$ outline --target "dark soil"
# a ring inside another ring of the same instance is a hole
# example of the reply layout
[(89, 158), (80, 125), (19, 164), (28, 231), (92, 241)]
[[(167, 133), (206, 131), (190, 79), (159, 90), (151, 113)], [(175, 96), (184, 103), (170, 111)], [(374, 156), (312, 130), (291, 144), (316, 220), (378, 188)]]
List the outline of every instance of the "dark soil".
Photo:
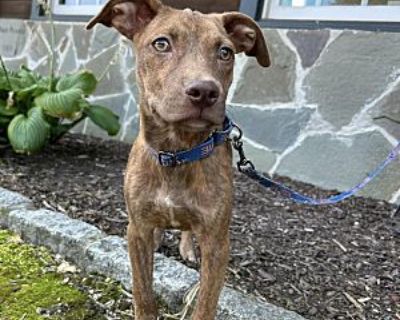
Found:
[[(231, 258), (226, 280), (228, 285), (272, 303), (297, 312), (309, 319), (357, 319), (400, 320), (400, 215), (396, 214), (393, 206), (385, 202), (362, 198), (353, 198), (335, 206), (313, 207), (294, 204), (274, 192), (258, 186), (240, 174), (235, 174), (235, 186), (234, 215), (231, 230)], [(9, 149), (0, 149), (0, 186), (19, 192), (33, 199), (37, 206), (51, 208), (96, 225), (109, 234), (125, 235), (127, 220), (122, 191), (123, 174), (129, 151), (129, 145), (79, 136), (67, 136), (59, 144), (48, 147), (42, 154), (30, 157), (18, 156)], [(306, 184), (277, 177), (295, 189), (313, 196), (325, 196), (331, 193)], [(168, 232), (161, 252), (179, 259), (177, 247), (179, 232)]]

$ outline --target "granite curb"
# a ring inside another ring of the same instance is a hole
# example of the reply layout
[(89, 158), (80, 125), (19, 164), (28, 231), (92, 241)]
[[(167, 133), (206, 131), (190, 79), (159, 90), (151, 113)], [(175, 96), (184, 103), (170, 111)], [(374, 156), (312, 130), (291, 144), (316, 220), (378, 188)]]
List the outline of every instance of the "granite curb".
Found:
[[(36, 210), (30, 200), (17, 193), (9, 191), (0, 187), (0, 226), (17, 233), (26, 241), (38, 245), (46, 246), (54, 252), (63, 256), (87, 272), (94, 272), (108, 276), (122, 283), (125, 288), (131, 290), (131, 270), (128, 256), (126, 240), (116, 236), (109, 236), (95, 227), (82, 221), (72, 219), (61, 213), (42, 209)], [(165, 303), (173, 311), (178, 311), (182, 306), (183, 295), (199, 281), (199, 273), (172, 259), (156, 253), (154, 269), (154, 289), (158, 298)], [(260, 302), (254, 298), (225, 287), (220, 298), (217, 320), (304, 320), (306, 319), (295, 313), (267, 303)]]

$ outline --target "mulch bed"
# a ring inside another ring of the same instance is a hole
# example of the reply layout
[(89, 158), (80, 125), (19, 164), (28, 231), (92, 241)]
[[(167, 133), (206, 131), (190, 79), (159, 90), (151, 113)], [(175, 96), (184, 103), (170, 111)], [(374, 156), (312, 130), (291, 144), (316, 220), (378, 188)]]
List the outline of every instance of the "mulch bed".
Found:
[[(226, 280), (228, 285), (266, 301), (297, 312), (309, 319), (357, 319), (400, 320), (400, 215), (395, 213), (395, 207), (385, 202), (362, 198), (353, 198), (335, 206), (313, 207), (293, 204), (273, 191), (263, 189), (238, 173), (235, 176), (235, 197), (233, 222), (231, 228), (231, 258)], [(58, 144), (50, 146), (41, 154), (29, 157), (15, 155), (9, 148), (0, 149), (0, 186), (19, 192), (31, 198), (38, 207), (48, 207), (93, 224), (110, 234), (124, 236), (127, 224), (127, 216), (123, 199), (122, 186), (123, 175), (130, 147), (126, 144), (69, 134)], [(161, 252), (180, 260), (177, 246), (180, 233), (172, 231), (167, 233)], [(278, 177), (282, 181), (299, 191), (314, 196), (325, 196), (331, 193), (306, 184)]]

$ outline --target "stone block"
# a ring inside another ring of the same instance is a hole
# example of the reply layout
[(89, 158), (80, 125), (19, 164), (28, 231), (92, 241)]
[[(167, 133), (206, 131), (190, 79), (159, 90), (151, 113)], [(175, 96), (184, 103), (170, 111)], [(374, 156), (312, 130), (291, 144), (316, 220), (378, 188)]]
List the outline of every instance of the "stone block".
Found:
[(289, 102), (293, 100), (294, 94), (294, 86), (296, 74), (296, 56), (283, 42), (278, 32), (273, 30), (264, 30), (264, 35), (266, 39), (270, 53), (272, 63), (269, 68), (263, 68), (257, 64), (256, 58), (249, 58), (243, 69), (236, 91), (233, 96), (232, 102), (236, 103), (251, 104), (267, 104), (277, 102)]
[(26, 208), (33, 208), (33, 204), (31, 200), (15, 192), (10, 191), (0, 187), (0, 209), (8, 210), (12, 210)]
[(0, 54), (4, 57), (10, 57), (12, 58), (18, 56), (23, 53), (28, 42), (29, 38), (29, 29), (25, 24), (23, 20), (1, 19), (0, 22)]
[[(316, 185), (325, 189), (334, 189), (343, 191), (353, 187), (360, 182), (380, 163), (385, 159), (392, 148), (391, 144), (378, 132), (373, 131), (366, 133), (343, 137), (336, 137), (329, 134), (316, 135), (306, 138), (302, 144), (284, 158), (277, 169), (277, 173)], [(378, 199), (390, 200), (394, 192), (399, 189), (400, 173), (400, 161), (398, 160), (392, 164), (378, 177), (365, 188), (359, 195), (369, 196)]]
[(98, 54), (117, 44), (119, 42), (120, 36), (118, 32), (112, 28), (108, 28), (100, 24), (97, 24), (93, 31), (93, 35), (91, 43), (89, 50), (89, 57), (93, 57)]
[(172, 259), (156, 253), (154, 259), (154, 285), (153, 283), (154, 290), (158, 296), (162, 298), (173, 311), (177, 311), (182, 305), (183, 297), (199, 280), (199, 276), (198, 272), (183, 265), (183, 264)]
[[(124, 92), (125, 92), (126, 84), (122, 73), (121, 66), (119, 61), (114, 61), (111, 65), (103, 78), (99, 82), (96, 89), (95, 94), (98, 95), (118, 94)], [(107, 65), (103, 65), (104, 67)]]
[(116, 53), (119, 49), (119, 45), (113, 45), (102, 52), (97, 54), (96, 56), (88, 60), (88, 61), (85, 65), (85, 67), (93, 72), (98, 78), (102, 75), (113, 58), (116, 54)]
[(126, 240), (115, 236), (108, 236), (92, 243), (85, 249), (84, 256), (79, 262), (80, 267), (89, 272), (99, 272), (120, 282), (127, 288), (132, 288), (131, 268), (128, 255)]
[(6, 66), (9, 70), (17, 71), (21, 69), (19, 68), (23, 65), (28, 67), (28, 61), (26, 57), (22, 57), (18, 58), (4, 59), (4, 62)]
[(126, 83), (130, 91), (134, 97), (136, 101), (139, 101), (139, 89), (136, 80), (136, 71), (137, 70), (133, 69), (129, 71), (125, 78)]
[[(48, 76), (49, 74), (50, 65), (49, 58), (47, 57), (43, 59), (42, 60), (38, 65), (37, 64), (33, 70), (34, 71), (44, 76)], [(59, 65), (59, 61), (60, 57), (59, 56), (55, 56), (54, 63), (54, 70), (57, 70)]]
[(136, 65), (135, 54), (134, 48), (132, 42), (127, 39), (123, 38), (121, 38), (121, 42), (120, 49), (121, 58), (124, 70), (129, 70), (134, 69)]
[(76, 59), (74, 48), (72, 43), (69, 43), (69, 44), (64, 54), (60, 63), (59, 70), (59, 74), (64, 75), (68, 73), (72, 73), (72, 72), (77, 70), (78, 69), (78, 65)]
[[(106, 95), (120, 93), (125, 91), (125, 80), (121, 68), (119, 52), (119, 45), (115, 45), (107, 49), (97, 56), (85, 64), (85, 68), (92, 71), (95, 75), (100, 81), (97, 87), (95, 94), (98, 95)], [(102, 80), (98, 78), (103, 77)]]
[(25, 240), (32, 243), (50, 248), (53, 252), (58, 253), (68, 258), (77, 263), (84, 258), (84, 250), (90, 243), (106, 236), (98, 229), (90, 224), (76, 220), (73, 220), (60, 213), (47, 210), (38, 210), (34, 211), (22, 210), (17, 210), (10, 213), (8, 219), (8, 228), (17, 233)]
[(308, 103), (314, 103), (319, 106), (319, 110), (323, 118), (339, 128), (349, 123), (353, 117), (364, 105), (377, 98), (394, 79), (394, 71), (400, 69), (400, 56), (392, 53), (400, 51), (400, 34), (354, 31), (343, 31), (325, 50), (320, 58), (318, 63), (310, 72), (304, 81), (304, 87)]
[[(276, 161), (277, 157), (273, 152), (257, 147), (251, 144), (245, 140), (243, 140), (244, 144), (244, 149), (246, 156), (255, 166), (257, 170), (264, 172), (268, 172), (272, 168)], [(236, 151), (234, 151), (234, 155), (233, 164), (236, 168), (237, 161), (240, 160)]]
[(139, 128), (139, 115), (137, 115), (129, 118), (128, 118), (124, 124), (124, 130), (122, 138), (124, 142), (131, 143), (134, 141), (138, 134)]
[(89, 47), (90, 47), (91, 38), (93, 34), (93, 30), (85, 30), (85, 28), (84, 24), (74, 24), (72, 27), (72, 39), (73, 39), (77, 54), (78, 59), (82, 60), (86, 60), (88, 56)]
[(69, 132), (71, 133), (84, 134), (84, 130), (86, 126), (86, 122), (88, 122), (91, 120), (86, 119), (84, 120), (72, 128)]
[(288, 31), (287, 34), (288, 37), (295, 46), (300, 57), (303, 68), (308, 68), (312, 66), (319, 57), (321, 53), (329, 39), (330, 35), (330, 31), (325, 29), (326, 30), (302, 30)]
[[(59, 48), (60, 46), (66, 39), (70, 37), (71, 25), (71, 23), (61, 22), (55, 22), (54, 25), (55, 35), (54, 40), (55, 44), (55, 48)], [(50, 23), (46, 22), (41, 22), (40, 27), (41, 25), (41, 31), (39, 28), (39, 32), (41, 32), (43, 36), (47, 41), (49, 44), (51, 41), (51, 27)]]
[(49, 52), (47, 46), (49, 46), (49, 44), (47, 40), (43, 38), (40, 37), (38, 33), (35, 33), (32, 37), (32, 39), (27, 52), (29, 57), (36, 62), (40, 60), (49, 55)]
[[(400, 85), (397, 85), (393, 90), (373, 107), (369, 112), (372, 118), (379, 118), (381, 119), (375, 119), (374, 123), (384, 128), (391, 134), (398, 139), (400, 139)], [(382, 117), (387, 117), (383, 119)]]
[(225, 287), (222, 292), (219, 301), (217, 316), (217, 320), (229, 320), (233, 319), (238, 320), (287, 320), (306, 320), (296, 313), (288, 311), (270, 304), (260, 302), (255, 299), (238, 292), (232, 289)]
[(138, 131), (139, 120), (139, 116), (136, 103), (132, 97), (131, 98), (128, 103), (125, 107), (126, 109), (126, 113), (125, 117), (121, 120), (121, 134), (120, 136), (121, 140), (126, 141), (124, 142), (132, 143), (132, 142), (137, 135)]
[(229, 114), (232, 114), (232, 119), (242, 127), (245, 137), (249, 138), (275, 152), (281, 152), (291, 145), (295, 142), (302, 128), (304, 128), (310, 119), (313, 112), (313, 110), (308, 108), (292, 109), (261, 109), (246, 107), (232, 106), (229, 110)]

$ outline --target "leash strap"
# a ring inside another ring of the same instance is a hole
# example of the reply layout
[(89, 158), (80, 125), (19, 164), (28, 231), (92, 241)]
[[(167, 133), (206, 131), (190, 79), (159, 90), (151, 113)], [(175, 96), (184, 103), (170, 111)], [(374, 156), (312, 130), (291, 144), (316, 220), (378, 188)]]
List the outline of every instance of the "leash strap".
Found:
[(189, 150), (180, 151), (174, 152), (158, 151), (153, 149), (149, 147), (152, 155), (155, 160), (160, 166), (167, 167), (174, 167), (188, 163), (197, 161), (209, 157), (213, 152), (216, 146), (221, 145), (229, 139), (229, 136), (234, 127), (233, 123), (230, 119), (226, 117), (224, 123), (222, 130), (217, 130), (212, 133), (209, 138), (202, 143)]
[(397, 158), (400, 152), (400, 141), (397, 145), (389, 154), (385, 160), (380, 164), (359, 184), (349, 190), (327, 198), (321, 199), (315, 199), (299, 193), (280, 183), (275, 181), (256, 170), (252, 162), (245, 157), (243, 149), (243, 142), (241, 141), (242, 133), (241, 129), (236, 125), (233, 126), (240, 132), (238, 136), (233, 137), (233, 147), (238, 151), (240, 160), (237, 162), (238, 170), (250, 178), (256, 181), (263, 186), (277, 191), (285, 197), (289, 198), (295, 202), (300, 204), (304, 204), (316, 206), (323, 205), (335, 204), (344, 200), (352, 196), (361, 190), (377, 176), (393, 161)]

